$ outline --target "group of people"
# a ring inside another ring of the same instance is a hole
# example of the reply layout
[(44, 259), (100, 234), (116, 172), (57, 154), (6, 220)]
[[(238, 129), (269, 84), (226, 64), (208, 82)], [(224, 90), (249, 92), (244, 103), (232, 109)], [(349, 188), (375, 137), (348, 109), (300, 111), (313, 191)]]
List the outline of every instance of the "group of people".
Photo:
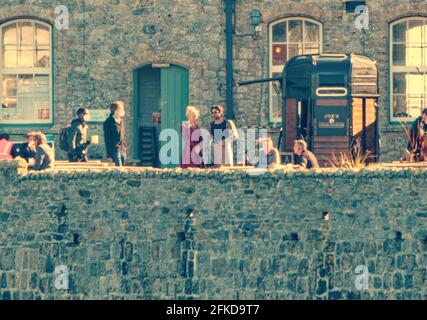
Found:
[[(198, 121), (200, 113), (196, 107), (188, 106), (186, 112), (187, 121), (182, 124), (181, 129), (184, 144), (181, 168), (185, 169), (190, 168), (202, 168), (212, 166), (217, 167), (234, 165), (233, 148), (233, 142), (239, 139), (239, 134), (233, 121), (225, 118), (223, 105), (216, 105), (211, 108), (211, 113), (212, 121), (210, 125), (210, 135), (205, 137), (200, 133), (201, 127)], [(277, 148), (275, 148), (271, 136), (260, 138), (261, 147), (259, 153), (258, 162), (253, 165), (260, 167), (274, 169), (281, 165), (281, 157)], [(307, 143), (303, 140), (296, 140), (294, 144), (295, 161), (298, 166), (304, 169), (318, 168), (319, 164), (314, 154), (308, 150)], [(202, 143), (205, 138), (212, 140), (212, 148), (207, 148), (203, 150), (202, 146), (210, 145), (210, 141), (206, 144)]]
[[(234, 166), (233, 142), (239, 139), (238, 131), (233, 121), (225, 118), (223, 105), (215, 105), (210, 109), (212, 120), (210, 125), (209, 138), (200, 134), (201, 128), (199, 121), (200, 112), (196, 107), (188, 106), (186, 112), (187, 121), (181, 125), (181, 130), (183, 142), (183, 150), (180, 165), (181, 169), (196, 168)], [(48, 143), (45, 135), (41, 131), (27, 133), (25, 143), (13, 144), (7, 134), (0, 135), (0, 160), (9, 160), (19, 157), (25, 160), (30, 168), (37, 170), (45, 170), (53, 167), (55, 159), (54, 151)], [(61, 130), (60, 141), (60, 148), (66, 152), (70, 162), (88, 162), (88, 148), (92, 145), (99, 143), (99, 137), (95, 135), (88, 139), (88, 123), (90, 119), (90, 111), (86, 108), (80, 108), (77, 112), (77, 118), (71, 121), (69, 126)], [(126, 149), (125, 106), (122, 101), (115, 101), (110, 106), (110, 114), (103, 124), (103, 128), (107, 159), (116, 166), (124, 166), (126, 162)], [(274, 147), (273, 139), (269, 136), (260, 139), (261, 146), (259, 156), (260, 161), (254, 166), (274, 169), (281, 165), (281, 157), (278, 149)], [(319, 167), (316, 157), (307, 148), (306, 142), (302, 140), (297, 140), (294, 145), (295, 161), (301, 168), (308, 169)], [(204, 139), (209, 139), (209, 143), (212, 148), (208, 151), (202, 147)], [(155, 119), (160, 124), (160, 113)]]
[(55, 159), (54, 151), (48, 144), (46, 136), (41, 131), (32, 131), (27, 134), (25, 143), (19, 144), (15, 144), (10, 141), (9, 135), (5, 134), (0, 134), (0, 161), (11, 160), (19, 157), (23, 159), (28, 163), (28, 167), (34, 170), (45, 170), (51, 168)]
[[(67, 152), (69, 162), (88, 162), (88, 147), (99, 143), (99, 137), (95, 135), (88, 139), (88, 123), (90, 119), (90, 114), (88, 108), (82, 108), (77, 111), (77, 118), (72, 121), (70, 126), (66, 128), (65, 134), (61, 138), (61, 146), (63, 150)], [(107, 159), (112, 162), (117, 166), (124, 166), (126, 159), (125, 124), (124, 118), (125, 116), (125, 104), (121, 101), (115, 101), (110, 106), (110, 114), (103, 124), (104, 138), (105, 142)]]
[[(27, 134), (26, 139), (24, 143), (12, 143), (8, 134), (0, 134), (0, 161), (12, 160), (17, 158), (21, 158), (27, 162), (29, 169), (40, 171), (53, 168), (55, 161), (55, 152), (48, 142), (45, 134), (40, 131), (32, 131)], [(60, 145), (61, 149), (67, 152), (69, 162), (88, 162), (88, 147), (99, 142), (99, 137), (95, 135), (88, 139), (88, 122), (90, 119), (89, 109), (85, 108), (80, 108), (77, 112), (77, 118), (73, 120), (69, 126), (61, 130)], [(126, 150), (124, 121), (125, 111), (124, 103), (120, 101), (115, 101), (110, 105), (111, 114), (106, 120), (103, 125), (107, 157), (109, 161), (114, 162), (116, 166), (124, 166), (126, 159)]]

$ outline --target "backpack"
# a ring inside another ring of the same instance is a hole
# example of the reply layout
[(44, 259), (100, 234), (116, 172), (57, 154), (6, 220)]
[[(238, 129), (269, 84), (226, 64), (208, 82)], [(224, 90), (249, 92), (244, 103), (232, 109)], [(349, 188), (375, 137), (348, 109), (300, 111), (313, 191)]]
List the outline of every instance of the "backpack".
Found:
[(70, 150), (69, 149), (69, 145), (68, 143), (69, 137), (69, 132), (71, 127), (70, 126), (66, 126), (68, 127), (61, 128), (60, 133), (59, 145), (61, 150), (66, 151)]

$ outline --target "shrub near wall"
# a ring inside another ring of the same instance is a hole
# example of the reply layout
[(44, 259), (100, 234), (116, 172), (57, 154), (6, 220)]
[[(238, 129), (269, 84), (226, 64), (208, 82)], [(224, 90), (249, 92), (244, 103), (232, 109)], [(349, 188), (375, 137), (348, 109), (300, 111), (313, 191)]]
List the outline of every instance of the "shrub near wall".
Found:
[[(178, 172), (173, 170), (121, 172), (115, 171), (76, 173), (50, 173), (17, 175), (15, 163), (0, 165), (0, 299), (285, 299), (427, 299), (427, 204), (423, 192), (427, 171), (415, 170), (289, 172), (281, 171), (253, 177), (244, 172)], [(55, 289), (55, 268), (62, 265), (69, 269), (69, 291)], [(357, 290), (355, 268), (365, 265), (369, 271), (369, 290)], [(329, 212), (330, 221), (324, 221), (325, 212)]]

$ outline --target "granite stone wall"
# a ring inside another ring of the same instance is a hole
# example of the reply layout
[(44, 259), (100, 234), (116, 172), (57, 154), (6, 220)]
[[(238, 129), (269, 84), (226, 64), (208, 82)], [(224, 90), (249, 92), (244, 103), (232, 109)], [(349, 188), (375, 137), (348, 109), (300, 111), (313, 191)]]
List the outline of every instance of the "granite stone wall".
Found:
[[(113, 99), (123, 99), (129, 108), (127, 116), (129, 156), (134, 157), (133, 120), (134, 116), (132, 103), (133, 87), (133, 71), (144, 65), (161, 62), (182, 65), (190, 70), (190, 103), (201, 108), (203, 126), (209, 122), (208, 107), (215, 103), (225, 103), (225, 23), (224, 2), (220, 0), (76, 0), (28, 0), (24, 1), (2, 0), (0, 4), (0, 22), (16, 17), (29, 16), (47, 20), (53, 24), (55, 19), (54, 9), (59, 3), (69, 8), (71, 22), (69, 30), (54, 30), (54, 101), (54, 126), (41, 128), (47, 133), (58, 135), (61, 126), (69, 122), (78, 107), (87, 106), (94, 109), (106, 108)], [(262, 32), (258, 41), (248, 37), (235, 37), (235, 80), (248, 80), (268, 76), (268, 24), (283, 17), (296, 16), (310, 17), (322, 23), (324, 28), (324, 52), (362, 53), (372, 56), (378, 63), (380, 74), (380, 126), (382, 145), (382, 160), (387, 161), (399, 158), (405, 145), (400, 124), (390, 124), (389, 89), (389, 52), (388, 37), (389, 23), (399, 18), (416, 15), (427, 16), (427, 2), (412, 0), (367, 0), (370, 17), (370, 30), (362, 33), (354, 27), (355, 14), (345, 12), (344, 0), (290, 0), (286, 1), (268, 0), (238, 0), (236, 6), (236, 31), (239, 35), (253, 32), (249, 22), (250, 12), (256, 8), (261, 10), (263, 17)], [(268, 84), (237, 88), (235, 92), (235, 109), (237, 126), (270, 125), (273, 132), (274, 125), (267, 122), (268, 108)], [(19, 139), (32, 128), (26, 127), (0, 128), (13, 135), (13, 139)], [(92, 149), (91, 157), (101, 157), (105, 154), (102, 147)], [(100, 133), (101, 125), (91, 127), (93, 133)], [(261, 123), (257, 123), (260, 109)], [(65, 154), (58, 152), (58, 156), (64, 158)]]
[[(423, 195), (427, 170), (381, 170), (296, 172), (283, 170), (252, 177), (243, 171), (212, 171), (190, 172), (141, 170), (137, 171), (95, 171), (83, 173), (66, 173), (18, 174), (16, 163), (1, 164), (0, 171), (0, 299), (427, 299), (427, 201)], [(58, 290), (54, 283), (58, 276), (54, 270), (59, 266), (67, 267), (69, 274), (69, 291)], [(369, 270), (367, 290), (359, 290), (357, 267)]]

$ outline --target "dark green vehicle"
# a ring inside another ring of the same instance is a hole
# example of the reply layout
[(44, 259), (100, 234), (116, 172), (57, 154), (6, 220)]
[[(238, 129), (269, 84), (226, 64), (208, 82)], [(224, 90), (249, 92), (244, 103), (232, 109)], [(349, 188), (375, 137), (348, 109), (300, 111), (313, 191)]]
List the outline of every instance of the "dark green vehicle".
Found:
[(282, 80), (283, 102), (283, 124), (281, 144), (282, 151), (292, 152), (294, 140), (302, 138), (306, 140), (310, 149), (316, 154), (322, 165), (327, 165), (329, 160), (334, 154), (338, 157), (342, 152), (348, 154), (356, 143), (360, 143), (360, 152), (368, 152), (374, 159), (378, 159), (379, 153), (378, 120), (378, 72), (376, 62), (370, 58), (365, 56), (352, 54), (321, 54), (296, 56), (287, 62)]

